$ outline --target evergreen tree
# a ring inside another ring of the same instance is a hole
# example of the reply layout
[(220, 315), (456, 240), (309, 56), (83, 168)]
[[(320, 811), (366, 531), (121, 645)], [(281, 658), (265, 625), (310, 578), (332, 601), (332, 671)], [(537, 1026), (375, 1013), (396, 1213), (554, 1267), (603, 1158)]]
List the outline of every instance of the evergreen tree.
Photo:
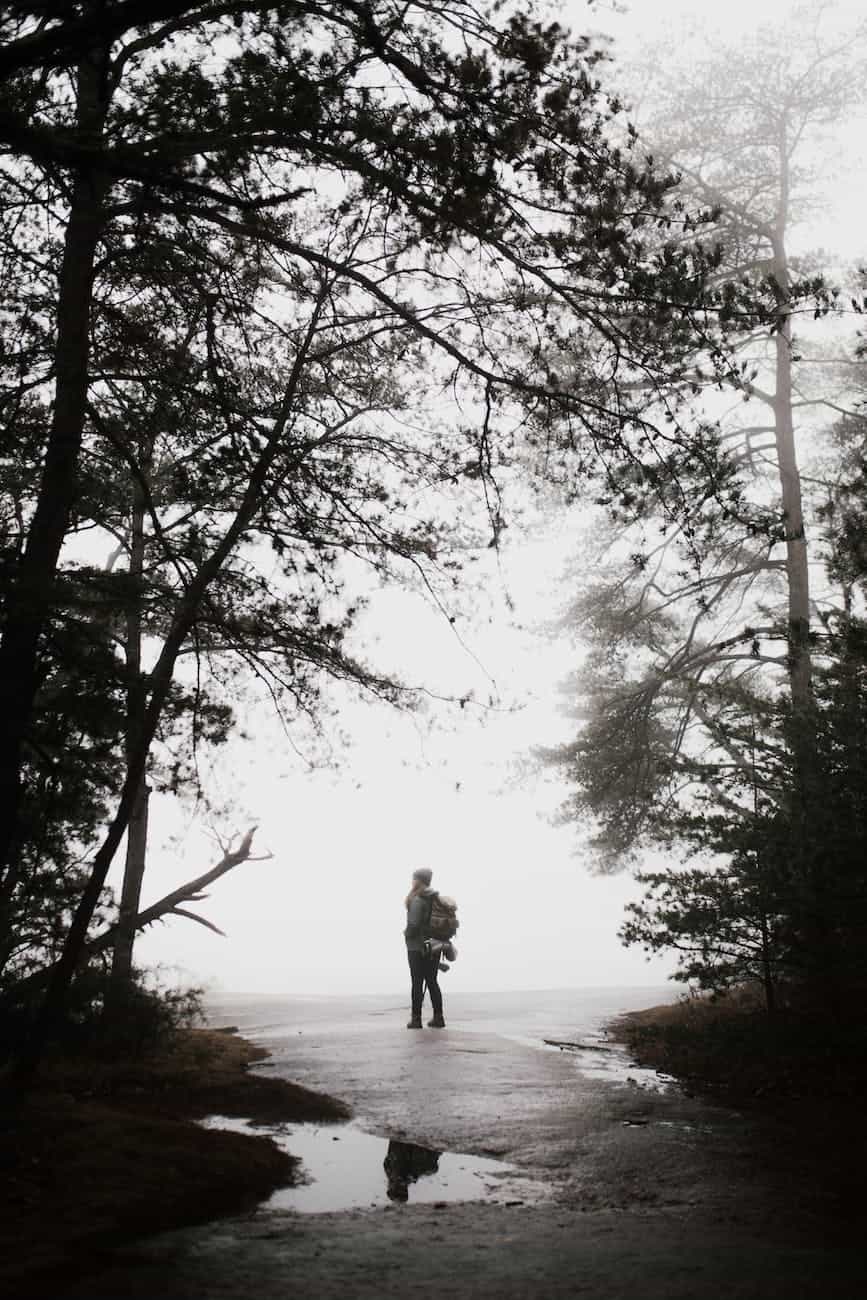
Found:
[(720, 258), (714, 274), (724, 298), (739, 284), (768, 305), (752, 317), (734, 302), (723, 347), (730, 359), (728, 366), (699, 351), (676, 378), (676, 390), (690, 389), (700, 411), (720, 414), (719, 468), (693, 483), (692, 499), (675, 519), (664, 515), (640, 478), (626, 476), (601, 498), (616, 514), (601, 551), (600, 576), (581, 590), (567, 618), (591, 652), (571, 687), (582, 724), (577, 740), (558, 755), (576, 789), (566, 815), (596, 817), (603, 852), (613, 864), (659, 822), (660, 806), (685, 807), (698, 792), (719, 794), (719, 807), (733, 809), (722, 778), (733, 766), (749, 774), (754, 720), (774, 714), (770, 704), (783, 692), (802, 718), (792, 762), (806, 773), (810, 761), (811, 675), (820, 640), (810, 573), (822, 589), (823, 557), (818, 537), (808, 550), (808, 534), (817, 503), (805, 499), (795, 433), (816, 445), (817, 414), (834, 405), (809, 366), (810, 342), (795, 336), (836, 300), (818, 277), (816, 261), (792, 256), (792, 230), (814, 201), (818, 177), (805, 160), (860, 94), (858, 69), (863, 63), (863, 24), (853, 24), (852, 41), (829, 38), (817, 19), (794, 33), (764, 27), (738, 46), (701, 50), (701, 32), (689, 47), (689, 70), (657, 57), (643, 107), (652, 143), (680, 170), (686, 192), (715, 209)]
[[(629, 437), (653, 438), (644, 400), (617, 375), (647, 374), (653, 354), (673, 358), (703, 325), (709, 260), (698, 246), (657, 250), (641, 240), (646, 227), (688, 219), (669, 199), (670, 179), (611, 141), (610, 124), (619, 107), (601, 90), (598, 51), (527, 11), (488, 14), (464, 3), (288, 3), (87, 1), (75, 6), (14, 5), (2, 17), (0, 135), (6, 147), (0, 183), (9, 214), (1, 253), (12, 272), (4, 392), (13, 460), (19, 456), (21, 407), (33, 413), (32, 448), (41, 473), (27, 509), (15, 517), (5, 577), (0, 682), (6, 729), (0, 745), (0, 868), (7, 882), (22, 859), (22, 771), (31, 754), (44, 652), (68, 539), (78, 520), (108, 520), (99, 464), (128, 467), (131, 517), (159, 557), (147, 590), (144, 565), (133, 559), (115, 607), (127, 617), (126, 713), (116, 737), (124, 752), (125, 778), (50, 984), (42, 1029), (56, 1017), (82, 952), (108, 868), (141, 799), (150, 748), (171, 706), (177, 663), (204, 631), (271, 662), (303, 701), (315, 668), (346, 675), (392, 694), (395, 686), (350, 659), (342, 646), (351, 599), (330, 614), (341, 554), (359, 555), (379, 571), (427, 562), (447, 531), (435, 510), (418, 517), (419, 493), (469, 483), (487, 489), (493, 539), (503, 527), (491, 476), (519, 447), (575, 457), (576, 472), (599, 453), (629, 459)], [(147, 670), (137, 663), (131, 617), (160, 638)], [(278, 557), (281, 579), (275, 590), (251, 558), (264, 543)], [(167, 446), (171, 493), (157, 489), (158, 446)], [(433, 409), (447, 391), (461, 400), (447, 417)], [(556, 357), (582, 358), (564, 382)]]

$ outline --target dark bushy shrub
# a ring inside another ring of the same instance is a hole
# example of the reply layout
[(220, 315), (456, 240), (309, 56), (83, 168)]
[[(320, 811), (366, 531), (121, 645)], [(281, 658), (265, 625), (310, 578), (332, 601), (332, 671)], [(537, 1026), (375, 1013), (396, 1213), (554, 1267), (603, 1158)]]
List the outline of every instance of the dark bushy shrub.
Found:
[[(161, 979), (159, 972), (135, 970), (131, 982), (119, 989), (112, 986), (108, 969), (93, 965), (80, 972), (73, 983), (64, 1020), (55, 1030), (49, 1047), (64, 1054), (90, 1053), (104, 1057), (136, 1057), (168, 1043), (177, 1031), (204, 1020), (201, 989), (172, 987)], [(0, 994), (0, 1060), (14, 1057), (25, 1041), (39, 1007), (43, 989), (30, 990), (25, 994), (14, 988)]]

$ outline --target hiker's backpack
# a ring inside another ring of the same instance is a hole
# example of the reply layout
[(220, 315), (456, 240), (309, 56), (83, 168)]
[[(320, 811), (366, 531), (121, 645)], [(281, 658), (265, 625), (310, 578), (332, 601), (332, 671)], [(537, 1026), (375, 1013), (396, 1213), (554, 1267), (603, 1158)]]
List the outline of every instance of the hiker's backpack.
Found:
[(436, 940), (447, 941), (454, 937), (459, 926), (457, 915), (457, 904), (453, 898), (436, 893), (432, 896), (430, 917), (428, 924), (429, 937)]

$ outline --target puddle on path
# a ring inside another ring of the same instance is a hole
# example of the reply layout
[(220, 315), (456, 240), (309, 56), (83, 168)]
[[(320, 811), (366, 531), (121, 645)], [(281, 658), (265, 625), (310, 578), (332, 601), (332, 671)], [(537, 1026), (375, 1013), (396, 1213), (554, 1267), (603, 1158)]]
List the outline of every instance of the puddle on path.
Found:
[(272, 1126), (216, 1115), (201, 1122), (207, 1127), (268, 1135), (287, 1152), (301, 1159), (305, 1184), (276, 1191), (266, 1203), (268, 1208), (314, 1213), (386, 1206), (392, 1204), (473, 1201), (478, 1202), (536, 1204), (550, 1196), (548, 1187), (523, 1175), (517, 1167), (492, 1159), (435, 1150), (402, 1141), (385, 1139), (366, 1133), (353, 1124), (324, 1126), (305, 1124)]
[(665, 1093), (678, 1083), (674, 1077), (654, 1070), (638, 1066), (622, 1059), (618, 1060), (599, 1059), (594, 1052), (575, 1053), (577, 1066), (582, 1074), (589, 1078), (600, 1079), (619, 1084), (630, 1084), (647, 1091)]
[(562, 1051), (573, 1059), (581, 1074), (589, 1078), (601, 1079), (616, 1084), (631, 1084), (647, 1091), (665, 1092), (678, 1082), (673, 1076), (632, 1063), (622, 1048), (605, 1038), (591, 1033), (583, 1036), (580, 1044), (570, 1045), (536, 1040), (535, 1045), (550, 1051)]

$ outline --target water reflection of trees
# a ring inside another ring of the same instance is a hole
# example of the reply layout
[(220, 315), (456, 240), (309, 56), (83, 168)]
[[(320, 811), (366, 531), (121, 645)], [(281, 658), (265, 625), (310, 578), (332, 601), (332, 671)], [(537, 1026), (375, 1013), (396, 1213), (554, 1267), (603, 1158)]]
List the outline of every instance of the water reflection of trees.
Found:
[(409, 1185), (422, 1177), (437, 1172), (439, 1159), (442, 1152), (404, 1141), (393, 1139), (389, 1141), (388, 1148), (383, 1164), (387, 1180), (387, 1196), (394, 1201), (407, 1201), (409, 1197)]

